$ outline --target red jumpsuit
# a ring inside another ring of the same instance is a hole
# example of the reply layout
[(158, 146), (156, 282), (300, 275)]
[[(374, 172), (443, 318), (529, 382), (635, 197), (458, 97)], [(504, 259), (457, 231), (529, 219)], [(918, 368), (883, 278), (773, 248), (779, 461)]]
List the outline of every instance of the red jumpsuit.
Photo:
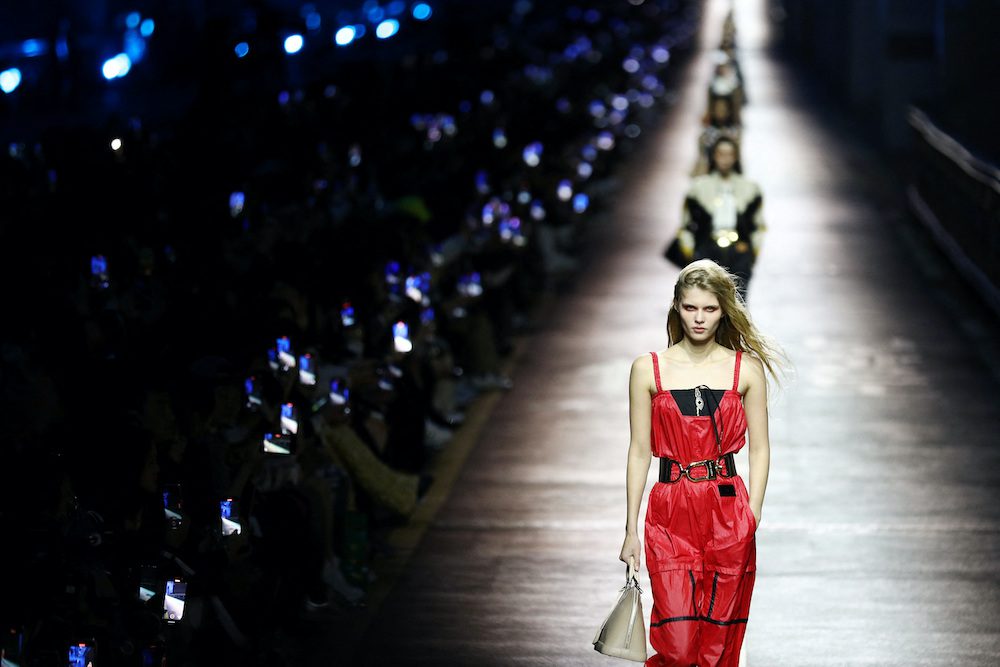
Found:
[[(653, 600), (649, 629), (650, 645), (658, 652), (646, 661), (646, 667), (736, 666), (745, 632), (755, 574), (755, 520), (744, 483), (738, 475), (696, 482), (684, 477), (674, 483), (656, 482), (650, 492), (645, 520), (645, 552)], [(657, 393), (652, 397), (651, 448), (654, 456), (675, 459), (683, 465), (741, 450), (746, 440), (746, 416), (738, 389), (741, 352), (736, 352), (733, 387), (724, 392), (715, 415), (721, 441), (721, 455), (709, 415), (693, 416), (683, 415), (673, 394), (661, 387), (659, 363), (656, 353), (652, 352)], [(705, 468), (692, 469), (692, 476), (704, 476)]]

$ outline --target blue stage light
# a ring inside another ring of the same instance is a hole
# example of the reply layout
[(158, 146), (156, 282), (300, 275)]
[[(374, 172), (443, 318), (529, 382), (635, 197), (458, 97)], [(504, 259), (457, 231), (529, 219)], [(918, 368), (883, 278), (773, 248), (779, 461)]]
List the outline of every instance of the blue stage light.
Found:
[(242, 58), (246, 56), (249, 52), (249, 46), (247, 42), (240, 42), (235, 46), (234, 51), (238, 58)]
[(140, 28), (140, 32), (142, 36), (147, 38), (151, 36), (155, 29), (155, 23), (153, 19), (147, 18), (141, 22)]
[(406, 7), (406, 3), (401, 0), (392, 0), (386, 7), (386, 12), (388, 16), (397, 16), (403, 13)]
[(131, 61), (126, 53), (121, 53), (105, 61), (102, 67), (102, 73), (106, 79), (111, 80), (111, 79), (124, 77), (129, 71), (131, 67)]
[(589, 203), (589, 197), (583, 193), (577, 193), (573, 198), (572, 204), (573, 208), (576, 213), (583, 213), (587, 210)]
[(55, 51), (57, 56), (59, 60), (65, 60), (69, 55), (69, 48), (68, 43), (65, 37), (61, 36), (56, 41)]
[(292, 34), (285, 38), (284, 43), (284, 50), (289, 54), (294, 54), (300, 51), (304, 44), (304, 40), (301, 34)]
[(144, 56), (146, 48), (146, 40), (133, 30), (126, 31), (124, 39), (124, 50), (130, 59), (132, 63), (136, 63), (142, 60)]
[(125, 25), (130, 29), (134, 29), (138, 27), (141, 20), (141, 16), (139, 12), (131, 12), (126, 16)]
[(13, 92), (19, 85), (21, 83), (22, 77), (20, 70), (16, 68), (10, 68), (0, 73), (0, 90), (7, 94)]
[(346, 46), (355, 40), (357, 31), (353, 26), (344, 26), (335, 33), (335, 43), (340, 46)]
[(376, 36), (380, 39), (386, 39), (391, 37), (397, 33), (399, 29), (399, 22), (394, 19), (387, 19), (378, 24), (376, 31)]
[(411, 14), (417, 20), (423, 21), (429, 19), (432, 14), (432, 9), (430, 5), (425, 3), (417, 3), (412, 7)]
[(22, 42), (21, 51), (24, 56), (29, 57), (34, 57), (43, 55), (48, 52), (48, 44), (47, 40), (41, 39), (27, 39)]

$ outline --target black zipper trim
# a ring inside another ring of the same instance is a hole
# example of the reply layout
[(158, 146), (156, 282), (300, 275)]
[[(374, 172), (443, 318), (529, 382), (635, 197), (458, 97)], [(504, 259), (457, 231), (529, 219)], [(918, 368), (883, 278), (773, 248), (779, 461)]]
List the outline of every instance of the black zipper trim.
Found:
[(692, 570), (689, 570), (689, 574), (691, 582), (692, 592), (692, 601), (693, 605), (692, 607), (695, 615), (697, 616), (699, 613), (696, 597), (695, 583), (695, 579)]
[(698, 615), (700, 616), (682, 616), (666, 618), (650, 624), (651, 628), (660, 626), (670, 622), (687, 621), (705, 621), (720, 626), (724, 626), (748, 622), (748, 618), (740, 618), (728, 620), (721, 620), (709, 618), (708, 616)]
[(716, 595), (718, 577), (720, 573), (716, 572), (713, 578), (712, 594), (711, 595), (710, 605), (706, 616), (711, 618), (712, 611), (714, 607), (714, 603)]

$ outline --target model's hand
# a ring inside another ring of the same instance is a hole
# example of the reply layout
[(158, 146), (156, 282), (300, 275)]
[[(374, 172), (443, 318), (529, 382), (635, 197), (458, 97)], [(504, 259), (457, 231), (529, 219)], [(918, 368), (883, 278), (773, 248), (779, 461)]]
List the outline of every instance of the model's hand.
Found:
[(634, 566), (637, 573), (640, 569), (640, 563), (641, 543), (636, 535), (627, 533), (623, 545), (620, 556), (620, 560), (628, 565), (630, 557), (634, 558)]
[(751, 508), (753, 514), (755, 519), (755, 526), (759, 527), (761, 518), (761, 512), (759, 511), (753, 510), (753, 508)]

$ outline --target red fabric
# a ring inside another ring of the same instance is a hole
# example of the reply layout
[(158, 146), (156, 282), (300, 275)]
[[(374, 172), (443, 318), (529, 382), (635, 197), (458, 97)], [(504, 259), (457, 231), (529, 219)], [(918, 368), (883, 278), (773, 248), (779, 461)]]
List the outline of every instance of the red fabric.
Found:
[[(736, 666), (745, 631), (756, 568), (755, 521), (741, 476), (696, 482), (684, 478), (674, 483), (655, 482), (649, 494), (645, 524), (645, 553), (653, 600), (650, 622), (650, 644), (658, 653), (645, 661), (647, 666), (719, 667)], [(746, 417), (738, 387), (741, 352), (736, 353), (733, 388), (726, 390), (715, 415), (721, 438), (721, 454), (709, 415), (687, 416), (681, 413), (669, 391), (662, 389), (658, 356), (652, 352), (657, 391), (652, 399), (651, 444), (653, 456), (674, 458), (683, 465), (741, 450), (746, 441)], [(735, 486), (736, 496), (721, 496), (717, 485), (726, 483)], [(703, 476), (703, 467), (692, 472)]]

